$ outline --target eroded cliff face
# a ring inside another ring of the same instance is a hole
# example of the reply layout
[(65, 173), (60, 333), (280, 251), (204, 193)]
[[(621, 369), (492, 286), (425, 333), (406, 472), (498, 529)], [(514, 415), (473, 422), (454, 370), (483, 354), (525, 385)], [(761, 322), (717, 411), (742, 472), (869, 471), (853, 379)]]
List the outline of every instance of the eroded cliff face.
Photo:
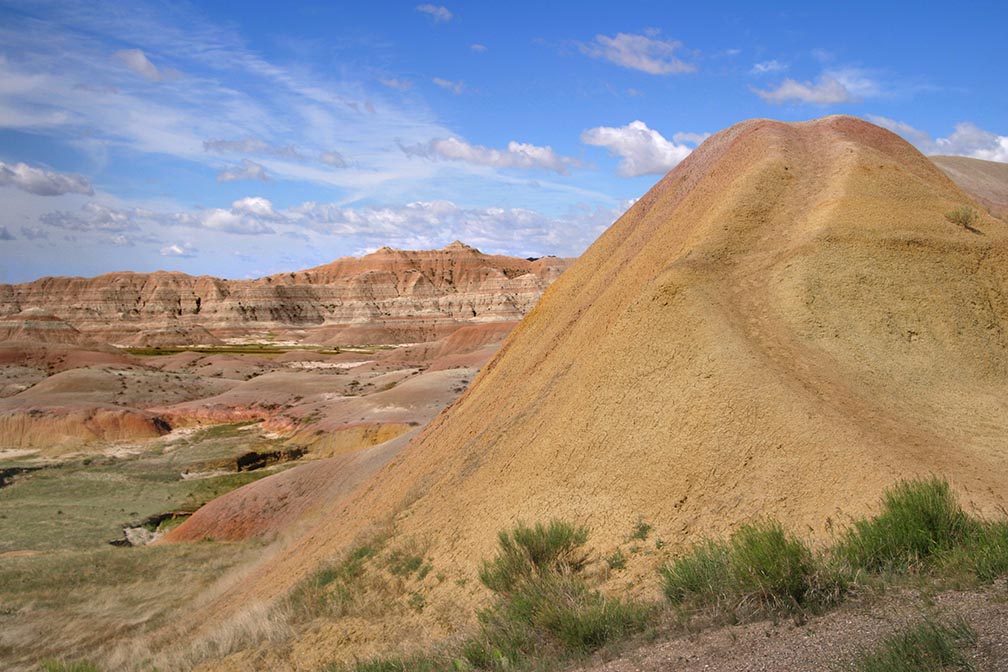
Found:
[(316, 343), (395, 343), (434, 340), (465, 324), (518, 320), (531, 309), (546, 288), (573, 260), (550, 257), (534, 260), (485, 254), (460, 242), (440, 250), (407, 251), (384, 248), (360, 258), (347, 257), (316, 268), (250, 280), (229, 280), (171, 272), (140, 273), (118, 272), (91, 278), (50, 277), (18, 285), (0, 285), (0, 315), (14, 315), (29, 309), (42, 309), (94, 338), (115, 343), (135, 342), (145, 331), (171, 329), (199, 340), (208, 331), (215, 337), (241, 336), (266, 330)]

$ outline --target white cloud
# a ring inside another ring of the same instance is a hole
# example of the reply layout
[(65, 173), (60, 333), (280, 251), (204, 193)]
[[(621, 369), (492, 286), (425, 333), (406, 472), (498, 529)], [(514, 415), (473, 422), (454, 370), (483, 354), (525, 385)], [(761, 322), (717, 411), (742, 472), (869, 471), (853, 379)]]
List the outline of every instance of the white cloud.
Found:
[(82, 205), (79, 212), (59, 211), (48, 212), (40, 216), (39, 221), (48, 226), (69, 230), (84, 232), (106, 232), (119, 233), (136, 230), (139, 222), (148, 220), (152, 213), (145, 210), (136, 208), (128, 209), (116, 209), (96, 202), (91, 201)]
[(48, 240), (48, 233), (40, 227), (36, 226), (22, 226), (20, 230), (23, 237), (28, 240)]
[(188, 258), (194, 257), (197, 251), (191, 244), (187, 242), (175, 243), (161, 248), (160, 252), (161, 256)]
[(274, 209), (270, 201), (261, 197), (248, 197), (237, 200), (232, 203), (232, 212), (251, 215), (267, 219), (275, 219), (279, 216)]
[(623, 127), (598, 127), (586, 130), (581, 135), (582, 142), (592, 145), (605, 147), (613, 154), (622, 157), (618, 167), (618, 173), (624, 177), (633, 177), (649, 174), (664, 174), (689, 155), (693, 148), (682, 143), (701, 141), (707, 135), (679, 133), (675, 135), (671, 142), (658, 132), (650, 128), (642, 121), (636, 120)]
[(464, 83), (461, 81), (454, 81), (436, 77), (431, 79), (435, 85), (448, 90), (457, 95), (461, 94), (464, 90)]
[(866, 115), (869, 120), (902, 136), (926, 154), (943, 154), (964, 156), (986, 160), (1008, 163), (1008, 137), (984, 130), (969, 122), (961, 122), (956, 125), (954, 130), (949, 136), (932, 139), (928, 133), (903, 122), (875, 115)]
[(470, 46), (470, 48), (473, 52), (482, 53), (488, 51), (488, 47), (485, 45), (479, 43), (475, 43)]
[(264, 166), (244, 158), (240, 165), (225, 169), (217, 174), (217, 181), (224, 182), (251, 180), (269, 181), (270, 179)]
[(682, 47), (681, 42), (662, 40), (646, 35), (619, 33), (613, 37), (598, 34), (592, 43), (581, 46), (581, 50), (589, 56), (606, 60), (626, 68), (637, 70), (656, 75), (677, 74), (696, 71), (696, 66), (676, 58), (673, 53)]
[(767, 61), (756, 63), (752, 66), (751, 73), (754, 74), (759, 75), (784, 71), (788, 68), (787, 64), (782, 63), (776, 60)]
[(472, 144), (456, 138), (438, 138), (425, 144), (411, 147), (401, 146), (406, 155), (466, 162), (474, 164), (502, 168), (540, 168), (554, 171), (561, 174), (566, 174), (571, 166), (578, 166), (579, 162), (575, 159), (559, 155), (549, 146), (541, 146), (513, 141), (509, 142), (505, 151)]
[(127, 68), (151, 81), (160, 81), (172, 79), (176, 79), (182, 74), (173, 69), (168, 68), (164, 69), (160, 69), (153, 64), (147, 57), (143, 51), (139, 49), (119, 50), (113, 54), (114, 58), (124, 64)]
[(327, 151), (321, 153), (319, 156), (319, 160), (327, 165), (338, 168), (344, 168), (348, 165), (342, 154), (336, 151)]
[(294, 145), (273, 145), (259, 138), (249, 137), (243, 139), (235, 140), (213, 139), (203, 140), (204, 151), (219, 153), (259, 154), (282, 158), (297, 159), (304, 158)]
[(427, 4), (423, 4), (416, 7), (417, 11), (430, 15), (435, 23), (440, 22), (446, 22), (451, 21), (453, 17), (453, 13), (444, 6), (440, 5)]
[[(258, 235), (275, 233), (274, 229), (265, 223), (265, 219), (276, 219), (276, 213), (268, 216), (253, 211), (234, 209), (230, 210), (220, 209), (214, 209), (200, 213), (190, 221), (192, 226), (241, 235)], [(263, 201), (269, 206), (269, 202), (264, 199), (257, 199)], [(240, 205), (243, 201), (238, 201), (233, 205)], [(242, 199), (245, 201), (254, 199)]]
[(8, 164), (0, 161), (0, 186), (5, 185), (13, 186), (30, 193), (43, 196), (54, 196), (71, 193), (93, 195), (94, 191), (89, 181), (84, 176), (54, 172), (31, 167), (24, 163)]
[(783, 104), (789, 102), (822, 105), (860, 102), (867, 98), (872, 98), (884, 95), (881, 85), (867, 72), (858, 68), (839, 68), (824, 71), (814, 83), (810, 81), (802, 82), (789, 78), (780, 83), (777, 87), (765, 90), (753, 88), (753, 91), (767, 102), (773, 104)]
[(5, 226), (0, 226), (0, 241), (8, 241), (16, 239), (14, 237), (8, 230)]
[(785, 80), (775, 88), (768, 90), (753, 89), (755, 93), (768, 103), (775, 104), (783, 104), (789, 102), (816, 104), (820, 105), (853, 102), (858, 102), (862, 100), (845, 87), (843, 83), (834, 77), (824, 74), (819, 77), (818, 83), (806, 82), (802, 83), (790, 78)]

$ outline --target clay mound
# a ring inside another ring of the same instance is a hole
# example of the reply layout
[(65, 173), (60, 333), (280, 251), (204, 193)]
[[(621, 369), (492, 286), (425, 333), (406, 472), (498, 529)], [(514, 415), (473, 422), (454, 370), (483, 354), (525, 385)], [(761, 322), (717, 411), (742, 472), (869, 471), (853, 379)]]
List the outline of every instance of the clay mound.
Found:
[(351, 453), (304, 464), (255, 482), (215, 499), (201, 508), (183, 523), (161, 539), (158, 543), (173, 543), (197, 541), (209, 538), (220, 541), (234, 541), (293, 532), (298, 526), (310, 522), (312, 516), (340, 502), (356, 487), (387, 463), (416, 432), (397, 439)]
[(709, 139), (629, 210), (548, 291), (466, 393), (317, 533), (319, 548), (277, 561), (276, 572), (305, 566), (345, 544), (363, 520), (389, 515), (409, 491), (426, 490), (400, 517), (401, 532), (436, 539), (435, 558), (470, 570), (493, 549), (496, 532), (520, 519), (560, 518), (588, 521), (599, 546), (619, 542), (640, 516), (655, 524), (658, 536), (674, 544), (725, 531), (756, 516), (777, 516), (794, 529), (820, 536), (874, 505), (883, 489), (898, 479), (933, 473), (945, 475), (969, 504), (991, 514), (1008, 499), (1008, 333), (1008, 252), (1005, 223), (984, 216), (974, 233), (946, 220), (944, 212), (972, 201), (911, 145), (889, 132), (853, 117), (832, 117), (796, 125), (764, 120), (743, 122)]
[(38, 308), (32, 308), (16, 314), (0, 317), (0, 341), (13, 341), (33, 343), (86, 344), (93, 343), (92, 339), (84, 335), (71, 325), (51, 313)]
[(472, 367), (479, 368), (489, 360), (516, 324), (512, 322), (501, 322), (461, 327), (448, 336), (439, 340), (395, 349), (381, 359), (382, 363), (412, 366), (425, 366), (433, 370), (463, 367)]
[(163, 347), (182, 346), (219, 345), (224, 343), (201, 325), (191, 325), (173, 324), (156, 328), (143, 330), (133, 337), (127, 340), (124, 344), (133, 347)]
[(135, 364), (137, 360), (108, 345), (101, 345), (90, 347), (77, 347), (59, 344), (18, 341), (0, 342), (0, 365), (17, 364), (35, 367), (52, 372), (56, 372), (91, 366), (127, 366)]
[(54, 456), (83, 449), (92, 444), (98, 443), (104, 445), (111, 441), (146, 439), (163, 435), (170, 431), (168, 424), (156, 414), (138, 410), (113, 406), (74, 406), (58, 407), (8, 406), (9, 399), (2, 399), (0, 403), (0, 449), (29, 449), (38, 451), (42, 456)]
[(1008, 164), (958, 156), (945, 156), (939, 155), (928, 157), (963, 189), (969, 193), (992, 214), (1008, 221)]

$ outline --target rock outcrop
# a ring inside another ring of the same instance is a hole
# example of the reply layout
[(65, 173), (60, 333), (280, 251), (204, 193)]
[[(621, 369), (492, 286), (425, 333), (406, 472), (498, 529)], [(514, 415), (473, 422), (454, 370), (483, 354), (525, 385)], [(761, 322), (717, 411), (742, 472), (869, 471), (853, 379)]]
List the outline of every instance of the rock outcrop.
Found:
[(250, 280), (229, 280), (171, 272), (140, 273), (118, 272), (90, 278), (50, 277), (19, 285), (0, 285), (0, 315), (14, 315), (28, 309), (42, 309), (86, 335), (114, 343), (162, 345), (177, 336), (184, 345), (215, 338), (272, 332), (282, 337), (336, 345), (370, 343), (408, 343), (438, 339), (464, 324), (518, 320), (530, 310), (547, 286), (565, 270), (572, 260), (550, 257), (534, 260), (485, 254), (458, 241), (438, 251), (407, 251), (384, 248), (360, 258), (349, 257), (315, 268)]

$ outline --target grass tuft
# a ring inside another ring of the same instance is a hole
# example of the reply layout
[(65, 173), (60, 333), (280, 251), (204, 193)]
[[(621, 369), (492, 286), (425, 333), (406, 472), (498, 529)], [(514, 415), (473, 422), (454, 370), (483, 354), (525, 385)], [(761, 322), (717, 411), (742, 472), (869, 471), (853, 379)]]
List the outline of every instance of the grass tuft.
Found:
[(966, 622), (961, 620), (948, 624), (936, 623), (930, 620), (925, 620), (885, 639), (874, 649), (858, 659), (856, 665), (857, 672), (919, 672), (953, 670), (969, 671), (974, 669), (965, 654), (965, 650), (976, 642), (976, 634)]
[(855, 521), (837, 547), (837, 556), (855, 570), (905, 572), (922, 567), (941, 554), (961, 545), (976, 533), (977, 524), (959, 506), (947, 482), (937, 478), (900, 482), (885, 493), (881, 512), (872, 518)]
[(775, 520), (742, 526), (726, 541), (705, 540), (696, 545), (686, 554), (675, 559), (660, 570), (665, 594), (674, 605), (687, 608), (708, 608), (734, 615), (740, 613), (772, 613), (798, 611), (816, 603), (829, 601), (843, 588), (840, 579), (827, 574), (804, 543), (786, 531)]
[(958, 206), (945, 213), (946, 220), (968, 229), (973, 227), (979, 219), (979, 215), (975, 208), (967, 206)]
[(545, 525), (538, 523), (532, 528), (520, 523), (511, 531), (501, 531), (498, 536), (499, 546), (498, 556), (484, 564), (480, 571), (480, 580), (495, 593), (510, 593), (530, 578), (550, 573), (569, 573), (581, 571), (589, 556), (581, 549), (588, 539), (587, 527), (573, 525), (564, 521), (554, 520)]
[(39, 667), (41, 672), (102, 672), (101, 668), (87, 661), (75, 661), (71, 662), (50, 660), (42, 662)]

